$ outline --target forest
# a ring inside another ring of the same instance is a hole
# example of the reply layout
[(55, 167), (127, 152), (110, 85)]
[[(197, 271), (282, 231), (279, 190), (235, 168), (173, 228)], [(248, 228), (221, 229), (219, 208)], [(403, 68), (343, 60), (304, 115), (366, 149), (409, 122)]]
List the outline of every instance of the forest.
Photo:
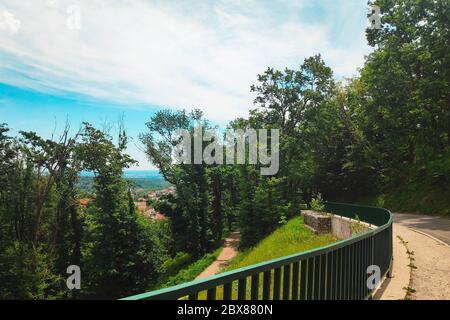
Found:
[[(182, 259), (195, 261), (214, 251), (227, 233), (238, 229), (241, 233), (241, 248), (249, 248), (300, 212), (300, 203), (308, 203), (320, 193), (327, 200), (369, 203), (395, 210), (409, 210), (427, 213), (450, 214), (450, 1), (403, 1), (377, 0), (382, 9), (382, 29), (366, 29), (367, 40), (372, 49), (358, 75), (338, 82), (319, 53), (300, 61), (298, 68), (277, 70), (270, 67), (258, 75), (250, 89), (256, 98), (248, 117), (235, 119), (228, 124), (229, 129), (280, 129), (279, 172), (273, 176), (260, 175), (260, 164), (223, 165), (215, 164), (173, 164), (170, 158), (177, 144), (174, 134), (179, 128), (193, 132), (196, 125), (219, 131), (198, 109), (191, 111), (161, 110), (147, 120), (147, 130), (139, 136), (150, 161), (157, 166), (166, 181), (176, 187), (176, 192), (161, 199), (155, 206), (169, 219), (157, 222), (148, 220), (137, 212), (133, 202), (132, 187), (122, 173), (135, 162), (126, 152), (128, 136), (122, 128), (115, 137), (85, 122), (76, 134), (70, 134), (69, 125), (58, 138), (46, 139), (33, 132), (21, 131), (18, 136), (11, 136), (7, 123), (0, 126), (0, 299), (114, 299), (154, 289), (184, 265)], [(94, 172), (91, 185), (92, 199), (87, 206), (80, 206), (81, 191), (77, 186), (82, 171)], [(68, 265), (79, 265), (82, 271), (82, 289), (69, 291), (66, 286)]]

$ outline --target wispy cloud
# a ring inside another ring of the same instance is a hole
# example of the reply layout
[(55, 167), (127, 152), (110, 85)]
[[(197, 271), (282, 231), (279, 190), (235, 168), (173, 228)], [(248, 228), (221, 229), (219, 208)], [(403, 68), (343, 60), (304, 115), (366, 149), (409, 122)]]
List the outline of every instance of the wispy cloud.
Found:
[(8, 31), (12, 33), (15, 33), (19, 31), (21, 24), (20, 20), (16, 19), (12, 13), (8, 11), (4, 10), (5, 11), (0, 12), (0, 31)]
[[(246, 113), (252, 106), (253, 98), (248, 88), (266, 67), (297, 67), (305, 57), (320, 52), (339, 76), (349, 76), (356, 73), (356, 68), (363, 64), (363, 55), (368, 52), (364, 37), (364, 30), (365, 6), (359, 1), (344, 1), (338, 5), (333, 1), (310, 2), (299, 0), (258, 1), (246, 0), (198, 1), (90, 0), (74, 2), (81, 9), (81, 31), (67, 29), (68, 7), (75, 1), (55, 0), (29, 1), (1, 0), (0, 11), (11, 13), (20, 23), (20, 28), (13, 33), (0, 29), (0, 82), (47, 92), (71, 92), (118, 102), (141, 103), (171, 107), (201, 107), (212, 120), (228, 120)], [(307, 12), (317, 14), (318, 20), (311, 19)], [(345, 46), (339, 45), (339, 39), (345, 39)]]

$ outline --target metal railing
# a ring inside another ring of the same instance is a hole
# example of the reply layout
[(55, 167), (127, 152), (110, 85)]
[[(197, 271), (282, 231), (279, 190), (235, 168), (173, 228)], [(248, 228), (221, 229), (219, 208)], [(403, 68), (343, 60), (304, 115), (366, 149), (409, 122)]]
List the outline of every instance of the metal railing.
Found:
[(316, 249), (272, 260), (212, 276), (208, 278), (193, 281), (171, 287), (140, 294), (124, 298), (124, 300), (156, 299), (184, 299), (195, 300), (199, 299), (216, 300), (280, 300), (366, 299), (371, 298), (373, 291), (367, 284), (369, 266), (379, 266), (382, 278), (390, 271), (392, 259), (392, 215), (390, 211), (381, 208), (329, 202), (325, 205), (328, 212), (369, 223), (377, 227), (362, 234), (355, 235), (347, 239)]

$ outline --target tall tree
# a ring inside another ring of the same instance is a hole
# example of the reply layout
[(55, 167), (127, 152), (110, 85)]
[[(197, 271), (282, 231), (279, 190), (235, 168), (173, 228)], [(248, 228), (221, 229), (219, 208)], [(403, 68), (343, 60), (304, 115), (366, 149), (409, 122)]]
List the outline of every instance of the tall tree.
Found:
[(138, 222), (138, 217), (134, 204), (128, 191), (127, 183), (122, 177), (123, 169), (135, 162), (125, 152), (127, 141), (127, 137), (124, 131), (120, 131), (117, 147), (110, 136), (85, 123), (83, 142), (78, 151), (86, 169), (95, 173), (94, 182), (95, 198), (88, 208), (88, 212), (91, 216), (93, 221), (92, 234), (92, 248), (87, 256), (85, 266), (88, 276), (86, 293), (88, 297), (103, 298), (117, 298), (146, 290), (157, 276), (152, 259), (153, 242), (145, 236), (146, 231)]
[[(148, 159), (157, 166), (164, 177), (176, 187), (177, 193), (174, 199), (176, 209), (165, 212), (171, 218), (176, 250), (192, 253), (196, 257), (200, 257), (211, 248), (212, 242), (211, 236), (210, 197), (208, 190), (209, 168), (205, 163), (193, 164), (194, 151), (191, 155), (190, 163), (173, 163), (172, 158), (181, 139), (177, 134), (178, 130), (185, 130), (190, 133), (191, 144), (194, 139), (195, 129), (198, 125), (203, 134), (205, 129), (210, 128), (208, 122), (204, 120), (201, 111), (196, 110), (192, 112), (163, 110), (154, 115), (147, 124), (148, 132), (141, 135), (140, 137), (145, 146)], [(222, 228), (221, 224), (214, 223), (216, 227)], [(205, 142), (201, 141), (201, 153)], [(216, 211), (220, 202), (216, 202)], [(216, 235), (222, 233), (216, 230)]]

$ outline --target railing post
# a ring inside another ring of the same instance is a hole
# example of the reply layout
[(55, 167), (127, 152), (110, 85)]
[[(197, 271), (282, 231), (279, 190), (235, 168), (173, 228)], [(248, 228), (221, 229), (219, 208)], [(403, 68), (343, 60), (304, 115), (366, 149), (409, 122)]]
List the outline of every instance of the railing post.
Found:
[(390, 262), (389, 269), (387, 275), (388, 278), (392, 278), (393, 277), (392, 273), (393, 259), (393, 241), (392, 237), (393, 229), (393, 225), (391, 224), (388, 229), (386, 229), (388, 236), (389, 241), (388, 245), (389, 261), (390, 259), (389, 264)]
[(307, 260), (305, 259), (306, 260), (301, 260), (300, 265), (301, 270), (300, 281), (300, 291), (299, 296), (300, 300), (306, 300), (307, 298)]
[(246, 278), (239, 279), (238, 286), (238, 300), (246, 300), (246, 290), (247, 278), (245, 277)]
[(208, 289), (207, 292), (207, 300), (216, 300), (216, 287), (215, 287)]
[(308, 270), (307, 279), (307, 295), (306, 295), (308, 300), (312, 300), (314, 299), (313, 295), (314, 283), (314, 258), (308, 258), (307, 263), (307, 272)]
[(291, 278), (291, 265), (289, 264), (283, 267), (283, 295), (282, 299), (285, 300), (289, 300), (290, 298)]
[(259, 273), (256, 274), (251, 276), (251, 300), (258, 300), (259, 290)]
[(224, 284), (223, 293), (223, 300), (232, 300), (232, 282), (231, 282)]
[(276, 268), (274, 272), (274, 285), (273, 300), (280, 300), (281, 288), (281, 270), (280, 268)]
[(292, 300), (298, 300), (299, 298), (299, 271), (299, 266), (300, 262), (296, 262), (293, 264), (292, 279), (292, 295), (291, 293)]
[(271, 271), (265, 271), (263, 277), (263, 300), (270, 300), (270, 296), (271, 280)]

